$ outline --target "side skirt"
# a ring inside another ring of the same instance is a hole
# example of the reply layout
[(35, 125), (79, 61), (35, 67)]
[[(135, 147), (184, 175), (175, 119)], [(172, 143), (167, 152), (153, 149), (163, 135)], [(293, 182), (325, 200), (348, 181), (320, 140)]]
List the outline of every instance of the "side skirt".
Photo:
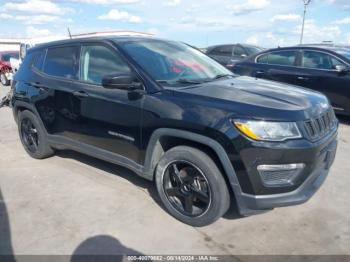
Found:
[(125, 157), (118, 154), (107, 151), (94, 146), (79, 142), (72, 139), (56, 135), (48, 135), (48, 141), (50, 145), (54, 148), (61, 150), (67, 149), (75, 151), (84, 154), (118, 165), (125, 167), (131, 170), (140, 176), (149, 180), (151, 179), (143, 173), (144, 167), (141, 165)]

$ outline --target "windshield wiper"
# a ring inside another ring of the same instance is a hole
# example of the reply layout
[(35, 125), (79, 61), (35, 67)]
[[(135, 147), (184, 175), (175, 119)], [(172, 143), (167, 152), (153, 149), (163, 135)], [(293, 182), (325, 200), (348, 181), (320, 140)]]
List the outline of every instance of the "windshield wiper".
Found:
[(204, 81), (190, 79), (180, 78), (182, 79), (172, 80), (157, 80), (158, 83), (163, 84), (171, 84), (169, 85), (176, 84), (200, 84), (204, 82)]
[(202, 84), (203, 82), (204, 81), (189, 79), (182, 78), (177, 80), (176, 79), (176, 83), (187, 84)]
[(214, 80), (219, 79), (227, 77), (232, 77), (233, 79), (234, 75), (230, 74), (219, 74), (212, 79)]

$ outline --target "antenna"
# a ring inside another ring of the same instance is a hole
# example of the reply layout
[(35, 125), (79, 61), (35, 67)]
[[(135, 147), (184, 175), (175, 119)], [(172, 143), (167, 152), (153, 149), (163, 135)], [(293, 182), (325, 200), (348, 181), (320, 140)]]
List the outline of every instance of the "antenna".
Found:
[(72, 35), (71, 34), (70, 29), (71, 28), (67, 27), (68, 34), (70, 39), (72, 39)]

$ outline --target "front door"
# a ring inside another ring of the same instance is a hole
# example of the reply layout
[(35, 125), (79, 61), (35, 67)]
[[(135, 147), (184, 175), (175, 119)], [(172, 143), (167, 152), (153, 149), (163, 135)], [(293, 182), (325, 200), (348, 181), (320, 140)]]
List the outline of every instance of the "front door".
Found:
[(73, 107), (77, 108), (79, 112), (78, 120), (75, 129), (75, 139), (85, 144), (97, 147), (116, 154), (126, 157), (139, 164), (139, 149), (141, 142), (141, 102), (142, 98), (132, 98), (127, 90), (115, 89), (107, 89), (102, 86), (102, 80), (105, 75), (109, 75), (115, 73), (130, 73), (131, 69), (119, 54), (117, 50), (110, 46), (101, 44), (92, 44), (94, 43), (81, 46), (79, 78), (78, 81), (73, 82), (74, 95), (76, 99)]
[(302, 69), (297, 77), (297, 84), (323, 93), (329, 98), (334, 108), (338, 111), (345, 111), (350, 112), (350, 74), (346, 72), (338, 72), (335, 66), (340, 65), (347, 67), (344, 63), (334, 56), (323, 52), (315, 51), (304, 51), (301, 63)]

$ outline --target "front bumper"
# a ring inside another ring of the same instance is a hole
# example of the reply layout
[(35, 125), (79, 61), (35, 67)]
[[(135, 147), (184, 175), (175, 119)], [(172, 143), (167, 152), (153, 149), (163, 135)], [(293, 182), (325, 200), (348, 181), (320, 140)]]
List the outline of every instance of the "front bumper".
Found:
[(291, 191), (266, 194), (253, 194), (244, 192), (240, 186), (241, 185), (232, 185), (235, 192), (240, 194), (235, 194), (238, 207), (240, 214), (244, 216), (247, 216), (267, 211), (276, 207), (280, 207), (300, 204), (309, 200), (321, 186), (325, 180), (333, 163), (335, 157), (337, 146), (337, 134), (335, 131), (323, 144), (316, 147), (318, 152), (317, 157), (313, 158), (316, 162), (312, 163), (313, 168), (311, 172), (305, 175), (305, 180)]

